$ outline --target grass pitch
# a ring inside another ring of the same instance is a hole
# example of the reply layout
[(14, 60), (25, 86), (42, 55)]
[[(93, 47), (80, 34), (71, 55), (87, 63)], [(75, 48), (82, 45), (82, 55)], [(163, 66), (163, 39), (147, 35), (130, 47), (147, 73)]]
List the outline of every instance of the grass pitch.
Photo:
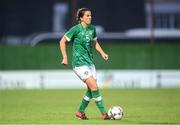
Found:
[(122, 120), (113, 120), (105, 121), (101, 120), (101, 115), (96, 107), (94, 102), (92, 101), (89, 105), (86, 111), (89, 120), (83, 121), (76, 118), (74, 114), (78, 108), (82, 98), (85, 90), (81, 89), (68, 90), (60, 89), (58, 90), (0, 90), (0, 123), (3, 124), (180, 124), (180, 89), (101, 89), (101, 93), (106, 109), (112, 106), (116, 105), (120, 105), (124, 110), (125, 114)]

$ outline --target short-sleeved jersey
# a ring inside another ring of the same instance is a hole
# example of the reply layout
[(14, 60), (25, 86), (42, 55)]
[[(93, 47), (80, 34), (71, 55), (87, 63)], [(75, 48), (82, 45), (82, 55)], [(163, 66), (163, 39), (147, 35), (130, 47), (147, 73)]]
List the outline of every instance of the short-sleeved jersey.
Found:
[(82, 24), (77, 24), (68, 31), (65, 34), (65, 38), (66, 36), (67, 41), (73, 41), (73, 54), (72, 65), (73, 67), (86, 66), (94, 65), (92, 50), (92, 47), (95, 39), (96, 40), (97, 38), (96, 31), (95, 27), (91, 24), (86, 28), (83, 27)]

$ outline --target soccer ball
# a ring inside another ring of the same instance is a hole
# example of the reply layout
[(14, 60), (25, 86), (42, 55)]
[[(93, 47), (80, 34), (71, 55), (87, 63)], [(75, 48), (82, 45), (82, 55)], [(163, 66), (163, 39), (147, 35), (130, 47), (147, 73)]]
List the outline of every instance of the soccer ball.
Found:
[(115, 106), (111, 107), (108, 111), (108, 117), (109, 115), (110, 119), (116, 120), (120, 119), (118, 120), (122, 119), (123, 115), (123, 109), (119, 106)]

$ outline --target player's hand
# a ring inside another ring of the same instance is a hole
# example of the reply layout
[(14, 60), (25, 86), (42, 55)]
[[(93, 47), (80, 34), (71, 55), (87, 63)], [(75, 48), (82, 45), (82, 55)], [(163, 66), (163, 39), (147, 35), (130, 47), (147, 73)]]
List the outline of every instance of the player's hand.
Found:
[(103, 53), (102, 56), (103, 59), (107, 61), (109, 58), (107, 54), (105, 53)]
[(66, 65), (68, 65), (68, 61), (67, 58), (63, 58), (61, 64)]

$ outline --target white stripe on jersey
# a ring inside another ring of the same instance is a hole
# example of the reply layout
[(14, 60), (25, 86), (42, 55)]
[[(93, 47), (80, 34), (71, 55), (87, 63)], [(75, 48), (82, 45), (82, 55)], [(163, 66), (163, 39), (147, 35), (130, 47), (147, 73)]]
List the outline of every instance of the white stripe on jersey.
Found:
[(69, 42), (70, 40), (70, 38), (69, 38), (65, 35), (64, 35), (67, 41)]

